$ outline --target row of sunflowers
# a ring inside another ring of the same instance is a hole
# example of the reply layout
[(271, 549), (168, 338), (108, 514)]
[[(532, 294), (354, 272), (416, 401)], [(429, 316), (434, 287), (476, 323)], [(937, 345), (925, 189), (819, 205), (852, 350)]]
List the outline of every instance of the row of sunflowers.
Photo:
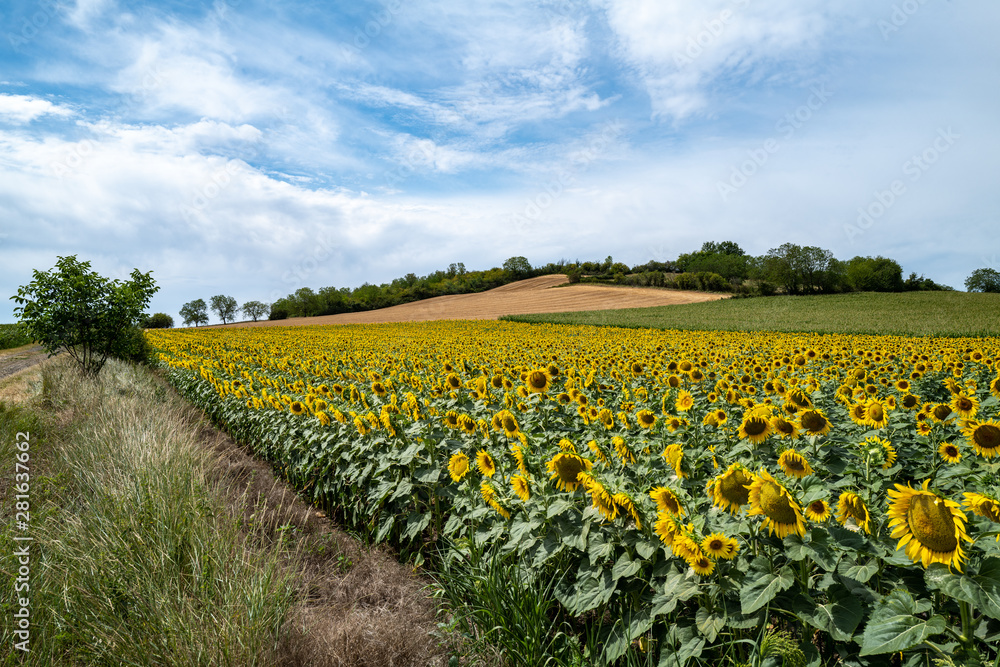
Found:
[(147, 332), (176, 386), (238, 438), (272, 461), (288, 479), (346, 523), (413, 554), (418, 563), (442, 543), (499, 545), (541, 576), (561, 573), (554, 594), (566, 614), (600, 633), (605, 664), (642, 654), (651, 664), (682, 665), (694, 660), (758, 665), (762, 633), (783, 632), (788, 664), (925, 664), (930, 658), (960, 664), (997, 664), (1000, 633), (1000, 348), (999, 340), (632, 330), (487, 322), (438, 322), (406, 324), (159, 331)]

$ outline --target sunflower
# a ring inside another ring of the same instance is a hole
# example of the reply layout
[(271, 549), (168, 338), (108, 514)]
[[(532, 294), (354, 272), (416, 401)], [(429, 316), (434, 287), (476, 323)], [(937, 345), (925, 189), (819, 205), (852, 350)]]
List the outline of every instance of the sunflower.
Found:
[(587, 472), (581, 472), (578, 477), (578, 481), (583, 487), (586, 493), (590, 495), (593, 507), (608, 521), (612, 521), (618, 517), (620, 507), (614, 502), (613, 497), (599, 481)]
[(978, 409), (979, 403), (978, 399), (973, 396), (970, 396), (961, 391), (953, 397), (950, 405), (953, 411), (957, 413), (960, 417), (967, 419), (974, 417)]
[(799, 479), (812, 475), (813, 471), (806, 458), (793, 449), (787, 449), (778, 457), (778, 464), (787, 476)]
[(821, 499), (810, 502), (805, 508), (805, 516), (811, 521), (818, 523), (824, 522), (831, 516), (831, 510), (829, 505), (826, 500)]
[(954, 464), (960, 462), (962, 455), (961, 451), (957, 445), (943, 441), (938, 448), (938, 453), (942, 460), (950, 464)]
[(642, 529), (642, 525), (641, 518), (635, 505), (631, 497), (622, 491), (613, 495), (612, 499), (616, 506), (624, 513), (626, 513), (633, 519), (636, 529)]
[(899, 401), (899, 405), (906, 410), (917, 410), (921, 405), (919, 397), (912, 394), (905, 394)]
[(454, 373), (450, 373), (446, 378), (445, 382), (447, 386), (450, 390), (455, 390), (459, 389), (462, 385), (461, 379)]
[(459, 414), (455, 411), (451, 410), (446, 413), (444, 421), (446, 426), (453, 429), (457, 429), (460, 425), (459, 420)]
[(462, 452), (456, 452), (450, 457), (448, 465), (449, 473), (454, 482), (459, 482), (467, 474), (470, 468), (468, 456)]
[(932, 426), (928, 421), (918, 420), (916, 430), (919, 435), (926, 436), (930, 434), (932, 430)]
[(678, 411), (685, 412), (691, 409), (694, 404), (694, 397), (688, 391), (681, 389), (678, 393), (677, 398), (675, 402), (675, 406)]
[(547, 462), (547, 468), (551, 475), (550, 479), (554, 480), (558, 489), (569, 492), (575, 491), (580, 484), (577, 476), (582, 472), (589, 472), (592, 468), (592, 462), (573, 453), (560, 452)]
[(940, 423), (948, 419), (952, 414), (952, 409), (949, 404), (941, 403), (934, 406), (930, 413), (931, 418)]
[(628, 446), (623, 438), (619, 436), (612, 437), (612, 443), (617, 454), (625, 465), (630, 465), (636, 462), (636, 453)]
[(293, 401), (289, 406), (289, 410), (292, 414), (297, 415), (302, 415), (307, 411), (305, 406), (302, 402), (298, 401)]
[(649, 492), (650, 497), (656, 504), (659, 512), (666, 512), (672, 515), (679, 516), (683, 516), (685, 512), (676, 495), (670, 488), (660, 486), (653, 489)]
[(989, 385), (990, 393), (994, 396), (1000, 399), (1000, 374), (998, 377), (991, 381)]
[(977, 493), (967, 492), (963, 494), (965, 499), (964, 504), (967, 509), (976, 515), (984, 517), (995, 523), (1000, 523), (1000, 501), (992, 497)]
[(798, 439), (799, 435), (798, 427), (794, 420), (787, 419), (780, 415), (774, 415), (770, 421), (773, 431), (778, 437), (783, 439), (787, 437), (792, 440)]
[(678, 531), (674, 538), (672, 548), (675, 554), (690, 563), (692, 561), (704, 556), (701, 550), (699, 542), (694, 537), (693, 526), (689, 524), (685, 527), (678, 527)]
[(667, 512), (660, 512), (654, 525), (654, 531), (666, 547), (672, 548), (673, 542), (677, 534), (678, 528), (677, 524), (672, 515)]
[(806, 435), (814, 436), (827, 434), (831, 429), (831, 423), (819, 409), (805, 411), (799, 418), (799, 422)]
[(511, 484), (515, 493), (522, 501), (527, 502), (530, 498), (530, 491), (528, 479), (522, 475), (515, 475), (511, 477)]
[(689, 561), (688, 562), (692, 570), (699, 576), (710, 576), (714, 571), (716, 563), (703, 554), (700, 556)]
[(533, 393), (544, 393), (550, 388), (550, 377), (545, 369), (537, 369), (528, 373), (525, 379), (525, 386), (527, 390)]
[(863, 500), (855, 493), (848, 491), (843, 491), (839, 497), (837, 505), (837, 521), (843, 525), (847, 526), (849, 521), (865, 532), (871, 535), (870, 518), (870, 514), (868, 509)]
[(471, 434), (475, 433), (476, 427), (476, 422), (470, 415), (462, 414), (459, 418), (459, 425), (462, 431), (467, 434)]
[(588, 441), (588, 447), (597, 459), (598, 460), (606, 465), (610, 465), (610, 459), (603, 449), (599, 446), (595, 440)]
[(961, 571), (961, 562), (964, 556), (961, 546), (961, 540), (971, 541), (965, 530), (966, 516), (955, 502), (942, 497), (927, 489), (931, 480), (924, 480), (921, 488), (915, 489), (910, 486), (895, 485), (895, 489), (887, 492), (891, 500), (888, 515), (892, 538), (899, 538), (896, 550), (906, 547), (906, 554), (913, 563), (920, 562), (926, 569), (932, 562), (938, 562)]
[(480, 488), (481, 494), (485, 501), (497, 512), (506, 519), (511, 519), (511, 513), (497, 501), (495, 489), (487, 481), (483, 481)]
[(482, 449), (477, 452), (476, 459), (476, 463), (477, 467), (482, 474), (487, 477), (493, 477), (496, 471), (495, 463), (489, 453), (485, 450)]
[(882, 466), (882, 470), (888, 470), (893, 467), (897, 459), (897, 453), (894, 447), (888, 442), (883, 441), (882, 443), (883, 450), (885, 454), (885, 461)]
[(797, 388), (787, 393), (786, 399), (801, 409), (809, 409), (813, 407), (811, 399), (800, 389)]
[(516, 436), (519, 430), (519, 426), (515, 417), (509, 410), (504, 410), (499, 413), (500, 417), (500, 429), (496, 430), (503, 430), (507, 437), (512, 437)]
[(738, 430), (738, 434), (741, 439), (749, 439), (752, 443), (757, 444), (762, 443), (772, 432), (772, 426), (769, 420), (765, 417), (751, 413), (749, 413), (743, 420)]
[(683, 471), (681, 465), (683, 457), (683, 449), (681, 444), (677, 443), (667, 446), (661, 454), (673, 468), (677, 476), (681, 478), (686, 478), (687, 476)]
[(965, 430), (965, 434), (971, 443), (977, 454), (986, 458), (992, 458), (1000, 455), (1000, 422), (993, 420), (978, 422)]
[(604, 408), (599, 411), (597, 418), (606, 430), (611, 430), (615, 425), (613, 413), (609, 408)]
[(518, 469), (523, 476), (527, 476), (528, 472), (525, 463), (522, 445), (518, 444), (511, 445), (511, 452), (515, 459)]
[(576, 454), (577, 452), (574, 444), (570, 440), (563, 438), (557, 443), (561, 451)]
[(864, 418), (863, 423), (873, 428), (881, 428), (885, 427), (888, 421), (888, 412), (886, 404), (877, 398), (873, 398), (866, 403), (864, 407)]
[(640, 427), (647, 429), (651, 429), (655, 425), (656, 417), (654, 413), (646, 408), (636, 413), (636, 418)]
[(738, 463), (732, 463), (725, 472), (709, 481), (707, 488), (708, 495), (712, 500), (714, 505), (727, 510), (734, 515), (739, 512), (743, 505), (749, 503), (749, 486), (753, 481), (753, 475)]
[(723, 558), (727, 558), (729, 551), (729, 538), (720, 533), (713, 533), (702, 540), (700, 546), (704, 554), (713, 559)]
[(805, 535), (805, 523), (799, 506), (787, 489), (776, 480), (765, 470), (761, 469), (749, 487), (749, 501), (752, 507), (747, 516), (764, 515), (763, 522), (771, 534), (777, 534), (780, 539), (790, 534)]

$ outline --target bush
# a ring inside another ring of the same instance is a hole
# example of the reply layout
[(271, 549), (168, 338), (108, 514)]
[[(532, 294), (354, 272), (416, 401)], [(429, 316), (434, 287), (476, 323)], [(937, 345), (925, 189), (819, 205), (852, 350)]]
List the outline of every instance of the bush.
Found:
[(728, 281), (720, 275), (712, 272), (700, 272), (695, 274), (699, 289), (704, 291), (721, 292), (729, 291), (730, 287)]
[(142, 330), (138, 327), (132, 327), (121, 334), (115, 341), (109, 356), (129, 362), (153, 365), (156, 360), (155, 352), (148, 342)]
[(283, 320), (289, 318), (289, 313), (288, 308), (283, 305), (275, 304), (271, 306), (268, 320)]
[(678, 289), (687, 290), (695, 290), (699, 288), (699, 284), (696, 275), (694, 274), (684, 272), (674, 277), (674, 283)]
[(990, 268), (983, 268), (975, 270), (966, 280), (965, 285), (968, 292), (976, 292), (1000, 293), (1000, 272)]
[(175, 325), (172, 317), (164, 313), (157, 313), (145, 319), (142, 327), (147, 329), (158, 328), (171, 328)]

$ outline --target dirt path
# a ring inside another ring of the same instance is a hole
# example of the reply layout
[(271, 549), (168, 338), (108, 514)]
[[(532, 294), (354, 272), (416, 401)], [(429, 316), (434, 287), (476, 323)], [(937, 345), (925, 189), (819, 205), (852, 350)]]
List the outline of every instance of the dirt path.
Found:
[(33, 345), (0, 352), (0, 380), (9, 377), (26, 369), (36, 365), (49, 357), (40, 345)]
[(725, 297), (725, 295), (691, 291), (578, 284), (557, 287), (568, 282), (565, 275), (548, 275), (512, 283), (478, 294), (447, 295), (372, 311), (305, 318), (291, 318), (286, 320), (237, 323), (229, 326), (279, 326), (374, 323), (466, 319), (478, 320), (499, 318), (503, 315), (647, 307), (710, 301)]

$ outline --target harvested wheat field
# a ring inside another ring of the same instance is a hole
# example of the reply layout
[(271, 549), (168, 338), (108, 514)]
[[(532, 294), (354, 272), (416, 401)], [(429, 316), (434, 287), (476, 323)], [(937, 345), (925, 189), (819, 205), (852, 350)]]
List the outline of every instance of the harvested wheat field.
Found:
[(273, 321), (245, 322), (233, 326), (278, 326), (407, 322), (439, 320), (473, 320), (496, 319), (504, 315), (647, 307), (710, 301), (725, 297), (725, 295), (691, 291), (578, 284), (552, 289), (567, 282), (565, 275), (547, 275), (512, 283), (481, 293), (443, 296), (372, 311)]

